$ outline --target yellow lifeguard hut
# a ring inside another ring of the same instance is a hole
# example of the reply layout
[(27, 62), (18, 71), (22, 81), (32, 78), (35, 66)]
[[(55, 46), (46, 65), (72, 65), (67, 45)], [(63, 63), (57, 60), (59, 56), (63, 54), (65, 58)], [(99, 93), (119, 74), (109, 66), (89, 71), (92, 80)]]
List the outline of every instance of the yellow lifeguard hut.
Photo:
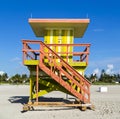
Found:
[(29, 19), (29, 23), (37, 38), (38, 37), (42, 37), (44, 38), (44, 42), (36, 40), (23, 40), (23, 62), (28, 68), (30, 72), (30, 91), (29, 104), (33, 105), (32, 100), (36, 98), (35, 104), (40, 104), (39, 100), (38, 98), (43, 95), (52, 91), (57, 90), (61, 91), (74, 96), (82, 103), (80, 104), (86, 104), (90, 103), (90, 83), (84, 76), (84, 72), (88, 64), (88, 60), (89, 50), (90, 44), (74, 44), (74, 38), (82, 38), (87, 28), (90, 21), (89, 19), (35, 19), (31, 18), (33, 19)]

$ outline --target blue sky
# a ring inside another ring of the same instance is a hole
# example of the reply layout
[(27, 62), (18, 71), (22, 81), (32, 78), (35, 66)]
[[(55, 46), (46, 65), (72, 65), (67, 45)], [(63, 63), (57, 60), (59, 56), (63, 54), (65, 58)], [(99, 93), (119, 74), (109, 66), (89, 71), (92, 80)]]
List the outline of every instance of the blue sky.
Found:
[(2, 71), (6, 72), (10, 76), (11, 76), (17, 73), (21, 74), (25, 73), (29, 73), (29, 72), (26, 67), (22, 65), (22, 44), (21, 40), (24, 39), (36, 39), (40, 40), (40, 38), (36, 38), (33, 32), (28, 23), (28, 19), (32, 16), (32, 18), (88, 18), (90, 19), (90, 23), (88, 28), (83, 38), (78, 39), (74, 39), (76, 43), (91, 43), (90, 53), (89, 60), (89, 65), (86, 71), (86, 74), (90, 74), (94, 72), (98, 73), (101, 71), (100, 70), (104, 69), (110, 73), (120, 73), (120, 22), (119, 24), (120, 18), (120, 4), (119, 0), (0, 0), (0, 72)]

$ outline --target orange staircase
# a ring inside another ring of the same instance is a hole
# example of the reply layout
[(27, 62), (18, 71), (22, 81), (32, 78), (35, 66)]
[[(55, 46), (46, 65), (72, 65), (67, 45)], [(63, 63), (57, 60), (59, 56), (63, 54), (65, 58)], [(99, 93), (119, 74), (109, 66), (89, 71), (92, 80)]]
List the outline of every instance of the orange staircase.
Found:
[[(52, 78), (54, 80), (62, 87), (68, 91), (69, 93), (70, 94), (74, 96), (79, 99), (82, 103), (90, 103), (90, 82), (86, 79), (71, 66), (66, 62), (68, 61), (63, 60), (61, 56), (60, 56), (47, 45), (41, 41), (23, 40), (23, 63), (26, 65), (30, 65), (29, 62), (30, 60), (30, 62), (34, 61), (34, 63), (36, 66), (36, 92), (37, 98), (36, 96), (36, 101), (38, 101), (38, 91), (40, 87), (38, 85), (39, 81), (39, 70), (41, 70), (46, 74)], [(39, 48), (38, 49), (32, 48), (33, 47), (28, 44), (32, 44), (30, 43), (37, 44)], [(88, 53), (86, 49), (86, 57)], [(82, 56), (83, 54), (84, 53), (79, 54)]]

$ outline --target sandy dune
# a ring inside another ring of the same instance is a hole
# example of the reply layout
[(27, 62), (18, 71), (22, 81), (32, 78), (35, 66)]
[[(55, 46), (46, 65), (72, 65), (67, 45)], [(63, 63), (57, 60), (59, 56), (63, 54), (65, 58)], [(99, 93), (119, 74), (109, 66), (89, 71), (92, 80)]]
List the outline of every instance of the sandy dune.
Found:
[[(104, 93), (97, 92), (100, 86), (91, 86), (91, 101), (95, 106), (96, 107), (95, 111), (90, 110), (82, 111), (76, 108), (58, 107), (40, 107), (35, 111), (30, 111), (23, 113), (21, 113), (22, 109), (24, 103), (28, 101), (29, 90), (29, 86), (23, 85), (15, 86), (17, 85), (0, 85), (0, 119), (68, 119), (66, 118), (71, 119), (120, 119), (120, 86), (116, 85), (117, 86), (107, 86), (108, 90), (108, 92)], [(52, 99), (56, 98), (59, 100), (63, 100), (66, 98), (66, 94), (57, 91), (55, 92), (50, 93), (44, 96), (46, 97), (45, 99), (49, 98)], [(68, 97), (69, 99), (73, 99), (73, 97), (69, 96)]]

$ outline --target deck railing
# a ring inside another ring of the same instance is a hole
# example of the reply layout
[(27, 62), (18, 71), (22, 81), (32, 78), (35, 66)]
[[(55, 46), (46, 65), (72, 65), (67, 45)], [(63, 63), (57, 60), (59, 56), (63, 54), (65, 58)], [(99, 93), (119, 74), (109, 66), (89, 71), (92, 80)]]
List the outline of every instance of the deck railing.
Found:
[[(72, 62), (86, 62), (86, 64), (88, 64), (88, 60), (89, 50), (90, 44), (47, 44), (47, 46), (48, 46), (55, 52), (60, 56), (64, 56), (64, 60), (65, 58), (66, 62), (69, 62), (70, 55), (72, 58)], [(41, 41), (29, 40), (25, 40), (21, 41), (23, 42), (23, 51), (24, 53), (23, 58), (23, 62), (26, 58), (26, 60), (32, 59), (33, 60), (39, 60), (39, 54)], [(62, 49), (63, 47), (65, 50), (66, 51), (62, 50), (61, 51), (61, 52), (57, 50), (58, 47)], [(50, 54), (46, 49), (45, 53), (50, 55)], [(34, 44), (35, 46), (37, 43), (38, 47), (36, 48), (35, 48)], [(72, 50), (68, 50), (71, 48), (72, 48)], [(34, 46), (33, 48), (31, 47)]]

